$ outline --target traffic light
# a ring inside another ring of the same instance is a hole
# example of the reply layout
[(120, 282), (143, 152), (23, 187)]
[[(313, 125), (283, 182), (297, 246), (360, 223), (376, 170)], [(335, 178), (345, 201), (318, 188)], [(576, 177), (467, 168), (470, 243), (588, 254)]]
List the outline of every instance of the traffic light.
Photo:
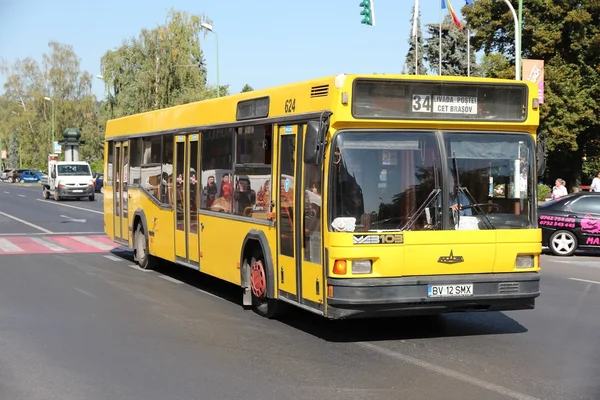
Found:
[(363, 8), (361, 12), (359, 13), (364, 17), (361, 21), (361, 24), (365, 24), (368, 25), (373, 26), (375, 22), (374, 13), (374, 8), (373, 1), (375, 0), (362, 0), (359, 6)]

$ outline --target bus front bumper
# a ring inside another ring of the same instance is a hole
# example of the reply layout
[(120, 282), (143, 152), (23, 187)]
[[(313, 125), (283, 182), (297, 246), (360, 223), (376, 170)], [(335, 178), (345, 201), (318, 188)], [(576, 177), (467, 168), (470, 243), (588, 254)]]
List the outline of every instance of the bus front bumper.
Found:
[[(535, 308), (535, 298), (540, 295), (540, 274), (536, 272), (528, 273), (474, 274), (443, 276), (414, 276), (395, 278), (386, 278), (328, 279), (330, 296), (327, 300), (327, 316), (332, 319), (408, 315), (438, 314), (442, 313), (476, 311), (501, 311), (531, 309)], [(462, 294), (453, 296), (447, 295), (448, 291), (458, 289)], [(453, 286), (451, 290), (446, 285)]]

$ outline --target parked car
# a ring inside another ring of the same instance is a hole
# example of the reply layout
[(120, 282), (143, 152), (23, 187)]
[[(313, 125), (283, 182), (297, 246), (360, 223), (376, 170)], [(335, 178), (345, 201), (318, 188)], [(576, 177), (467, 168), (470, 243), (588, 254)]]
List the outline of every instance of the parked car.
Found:
[(16, 183), (20, 182), (22, 172), (26, 170), (24, 169), (15, 169), (13, 170), (7, 174), (7, 179), (6, 177), (7, 182), (12, 183)]
[(9, 175), (13, 170), (12, 168), (8, 168), (8, 169), (3, 170), (1, 174), (0, 172), (0, 180), (2, 181), (6, 181)]
[(542, 231), (542, 245), (548, 247), (553, 254), (559, 256), (569, 256), (579, 249), (600, 249), (600, 193), (590, 192), (581, 192), (568, 195), (558, 199), (549, 201), (539, 206), (538, 211), (538, 221)]
[(41, 178), (44, 174), (40, 171), (34, 170), (26, 170), (21, 173), (20, 180), (23, 182), (39, 182)]

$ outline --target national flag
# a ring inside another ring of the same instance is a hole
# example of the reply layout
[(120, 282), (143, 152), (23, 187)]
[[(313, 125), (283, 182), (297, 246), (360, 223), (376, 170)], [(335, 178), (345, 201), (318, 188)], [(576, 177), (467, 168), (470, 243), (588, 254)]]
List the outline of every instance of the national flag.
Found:
[[(447, 0), (447, 8), (448, 8), (454, 23), (459, 29), (463, 29), (463, 26), (458, 17), (454, 11), (450, 2), (450, 0)], [(446, 0), (441, 0), (441, 7), (442, 9), (446, 9)]]

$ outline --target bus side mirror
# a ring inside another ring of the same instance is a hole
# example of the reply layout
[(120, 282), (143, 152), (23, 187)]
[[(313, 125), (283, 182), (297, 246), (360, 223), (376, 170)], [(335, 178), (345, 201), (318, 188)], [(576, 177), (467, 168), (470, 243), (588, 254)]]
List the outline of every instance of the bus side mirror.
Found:
[(321, 131), (319, 121), (309, 121), (306, 128), (304, 152), (304, 163), (308, 165), (321, 165), (323, 154), (323, 140), (324, 132)]
[(546, 149), (547, 151), (546, 144), (546, 134), (542, 133), (538, 134), (536, 146), (536, 152), (537, 176), (541, 178), (544, 174), (546, 168), (547, 154)]
[(51, 173), (51, 178), (54, 179), (56, 178), (56, 172), (53, 170)]

